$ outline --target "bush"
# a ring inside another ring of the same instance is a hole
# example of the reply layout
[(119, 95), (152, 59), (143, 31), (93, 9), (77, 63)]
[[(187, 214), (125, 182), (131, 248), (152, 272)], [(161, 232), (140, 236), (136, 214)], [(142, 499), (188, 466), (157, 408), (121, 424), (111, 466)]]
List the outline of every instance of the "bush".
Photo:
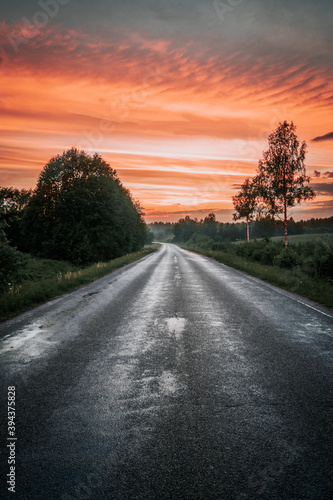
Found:
[(248, 243), (244, 243), (237, 245), (236, 252), (237, 255), (268, 265), (273, 265), (274, 260), (280, 252), (282, 248), (282, 244), (278, 242), (273, 242), (267, 238), (260, 240), (255, 240)]
[(284, 247), (280, 253), (276, 256), (274, 260), (274, 264), (280, 267), (289, 269), (299, 264), (299, 258), (296, 252), (290, 247)]
[(242, 243), (236, 246), (236, 254), (241, 257), (250, 258), (251, 258), (254, 252), (254, 243)]
[(321, 277), (333, 278), (333, 238), (331, 237), (324, 240), (322, 239), (317, 241), (314, 249), (313, 260), (313, 264), (316, 275), (317, 274)]
[(281, 250), (280, 245), (272, 243), (268, 243), (262, 248), (255, 251), (253, 255), (253, 259), (264, 264), (269, 265), (273, 265), (274, 261), (279, 254)]
[(211, 249), (214, 243), (213, 239), (201, 234), (196, 233), (192, 235), (192, 237), (186, 242), (186, 246), (192, 248), (196, 247), (195, 248), (207, 250)]
[(8, 240), (4, 236), (0, 234), (0, 294), (8, 290), (13, 282), (17, 280), (19, 276), (19, 271), (22, 264), (22, 254), (14, 248), (9, 245)]
[(231, 251), (232, 247), (231, 247), (230, 243), (224, 242), (214, 242), (212, 245), (212, 250), (215, 251), (221, 251), (226, 252)]

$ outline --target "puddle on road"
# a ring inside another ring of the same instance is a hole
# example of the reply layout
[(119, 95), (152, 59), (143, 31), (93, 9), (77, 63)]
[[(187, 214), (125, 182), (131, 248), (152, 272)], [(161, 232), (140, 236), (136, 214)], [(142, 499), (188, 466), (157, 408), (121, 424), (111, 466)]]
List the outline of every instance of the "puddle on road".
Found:
[(177, 393), (179, 386), (176, 376), (170, 371), (166, 370), (168, 371), (163, 371), (159, 379), (159, 385), (161, 392), (165, 395), (172, 395)]
[(167, 326), (170, 334), (175, 334), (177, 338), (177, 336), (178, 336), (184, 331), (187, 320), (186, 318), (182, 318), (172, 317), (166, 319)]
[(0, 341), (0, 355), (9, 355), (12, 360), (16, 362), (19, 361), (25, 361), (26, 362), (33, 358), (35, 358), (45, 354), (58, 343), (58, 339), (54, 340), (55, 338), (52, 331), (52, 324), (47, 325), (36, 322), (28, 325), (28, 326), (17, 333), (7, 336)]
[(4, 353), (9, 351), (13, 349), (17, 349), (23, 346), (26, 342), (30, 341), (37, 335), (42, 333), (43, 325), (36, 324), (32, 324), (27, 328), (21, 331), (18, 335), (12, 336), (8, 336), (3, 340), (1, 344), (0, 353)]

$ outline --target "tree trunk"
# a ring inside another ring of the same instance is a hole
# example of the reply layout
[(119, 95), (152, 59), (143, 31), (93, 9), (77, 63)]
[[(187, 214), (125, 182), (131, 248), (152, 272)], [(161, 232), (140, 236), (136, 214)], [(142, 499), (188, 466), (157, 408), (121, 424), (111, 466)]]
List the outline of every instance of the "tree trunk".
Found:
[(287, 224), (287, 203), (285, 199), (284, 202), (284, 226), (285, 244), (286, 248), (288, 245), (288, 241)]
[(247, 241), (248, 242), (250, 241), (249, 226), (249, 220), (247, 219)]

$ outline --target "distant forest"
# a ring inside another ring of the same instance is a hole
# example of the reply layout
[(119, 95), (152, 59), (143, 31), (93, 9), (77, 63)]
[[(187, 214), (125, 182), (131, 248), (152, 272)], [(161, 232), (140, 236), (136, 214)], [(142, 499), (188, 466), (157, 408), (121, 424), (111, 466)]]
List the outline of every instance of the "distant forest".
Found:
[[(215, 214), (211, 213), (205, 218), (201, 220), (187, 216), (174, 223), (168, 222), (156, 222), (149, 224), (149, 237), (150, 241), (172, 241), (176, 243), (185, 243), (189, 242), (195, 244), (206, 242), (209, 248), (209, 243), (216, 242), (233, 242), (246, 240), (246, 223), (237, 222), (235, 223), (222, 223), (216, 220)], [(333, 217), (325, 218), (313, 218), (306, 220), (294, 221), (292, 217), (288, 221), (288, 235), (333, 233)], [(284, 225), (278, 221), (268, 220), (250, 222), (250, 235), (251, 239), (279, 236), (284, 236)]]

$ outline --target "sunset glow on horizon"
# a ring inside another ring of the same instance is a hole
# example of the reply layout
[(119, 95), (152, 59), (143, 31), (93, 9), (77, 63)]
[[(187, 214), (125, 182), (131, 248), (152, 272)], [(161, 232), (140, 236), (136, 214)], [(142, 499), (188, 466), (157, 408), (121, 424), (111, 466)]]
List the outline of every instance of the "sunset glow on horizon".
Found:
[(50, 158), (73, 146), (91, 153), (98, 152), (116, 170), (123, 183), (143, 206), (147, 222), (158, 220), (176, 220), (187, 214), (201, 219), (213, 210), (220, 221), (232, 222), (232, 198), (246, 177), (253, 176), (269, 135), (281, 120), (294, 121), (299, 139), (307, 141), (308, 151), (306, 168), (317, 198), (294, 208), (294, 219), (331, 216), (333, 207), (333, 142), (332, 106), (333, 100), (331, 2), (265, 2), (260, 0), (229, 2), (229, 9), (221, 10), (222, 2), (183, 1), (129, 2), (99, 0), (35, 2), (15, 2), (3, 8), (5, 13), (0, 22), (1, 139), (0, 152), (0, 185), (34, 189), (39, 173)]

